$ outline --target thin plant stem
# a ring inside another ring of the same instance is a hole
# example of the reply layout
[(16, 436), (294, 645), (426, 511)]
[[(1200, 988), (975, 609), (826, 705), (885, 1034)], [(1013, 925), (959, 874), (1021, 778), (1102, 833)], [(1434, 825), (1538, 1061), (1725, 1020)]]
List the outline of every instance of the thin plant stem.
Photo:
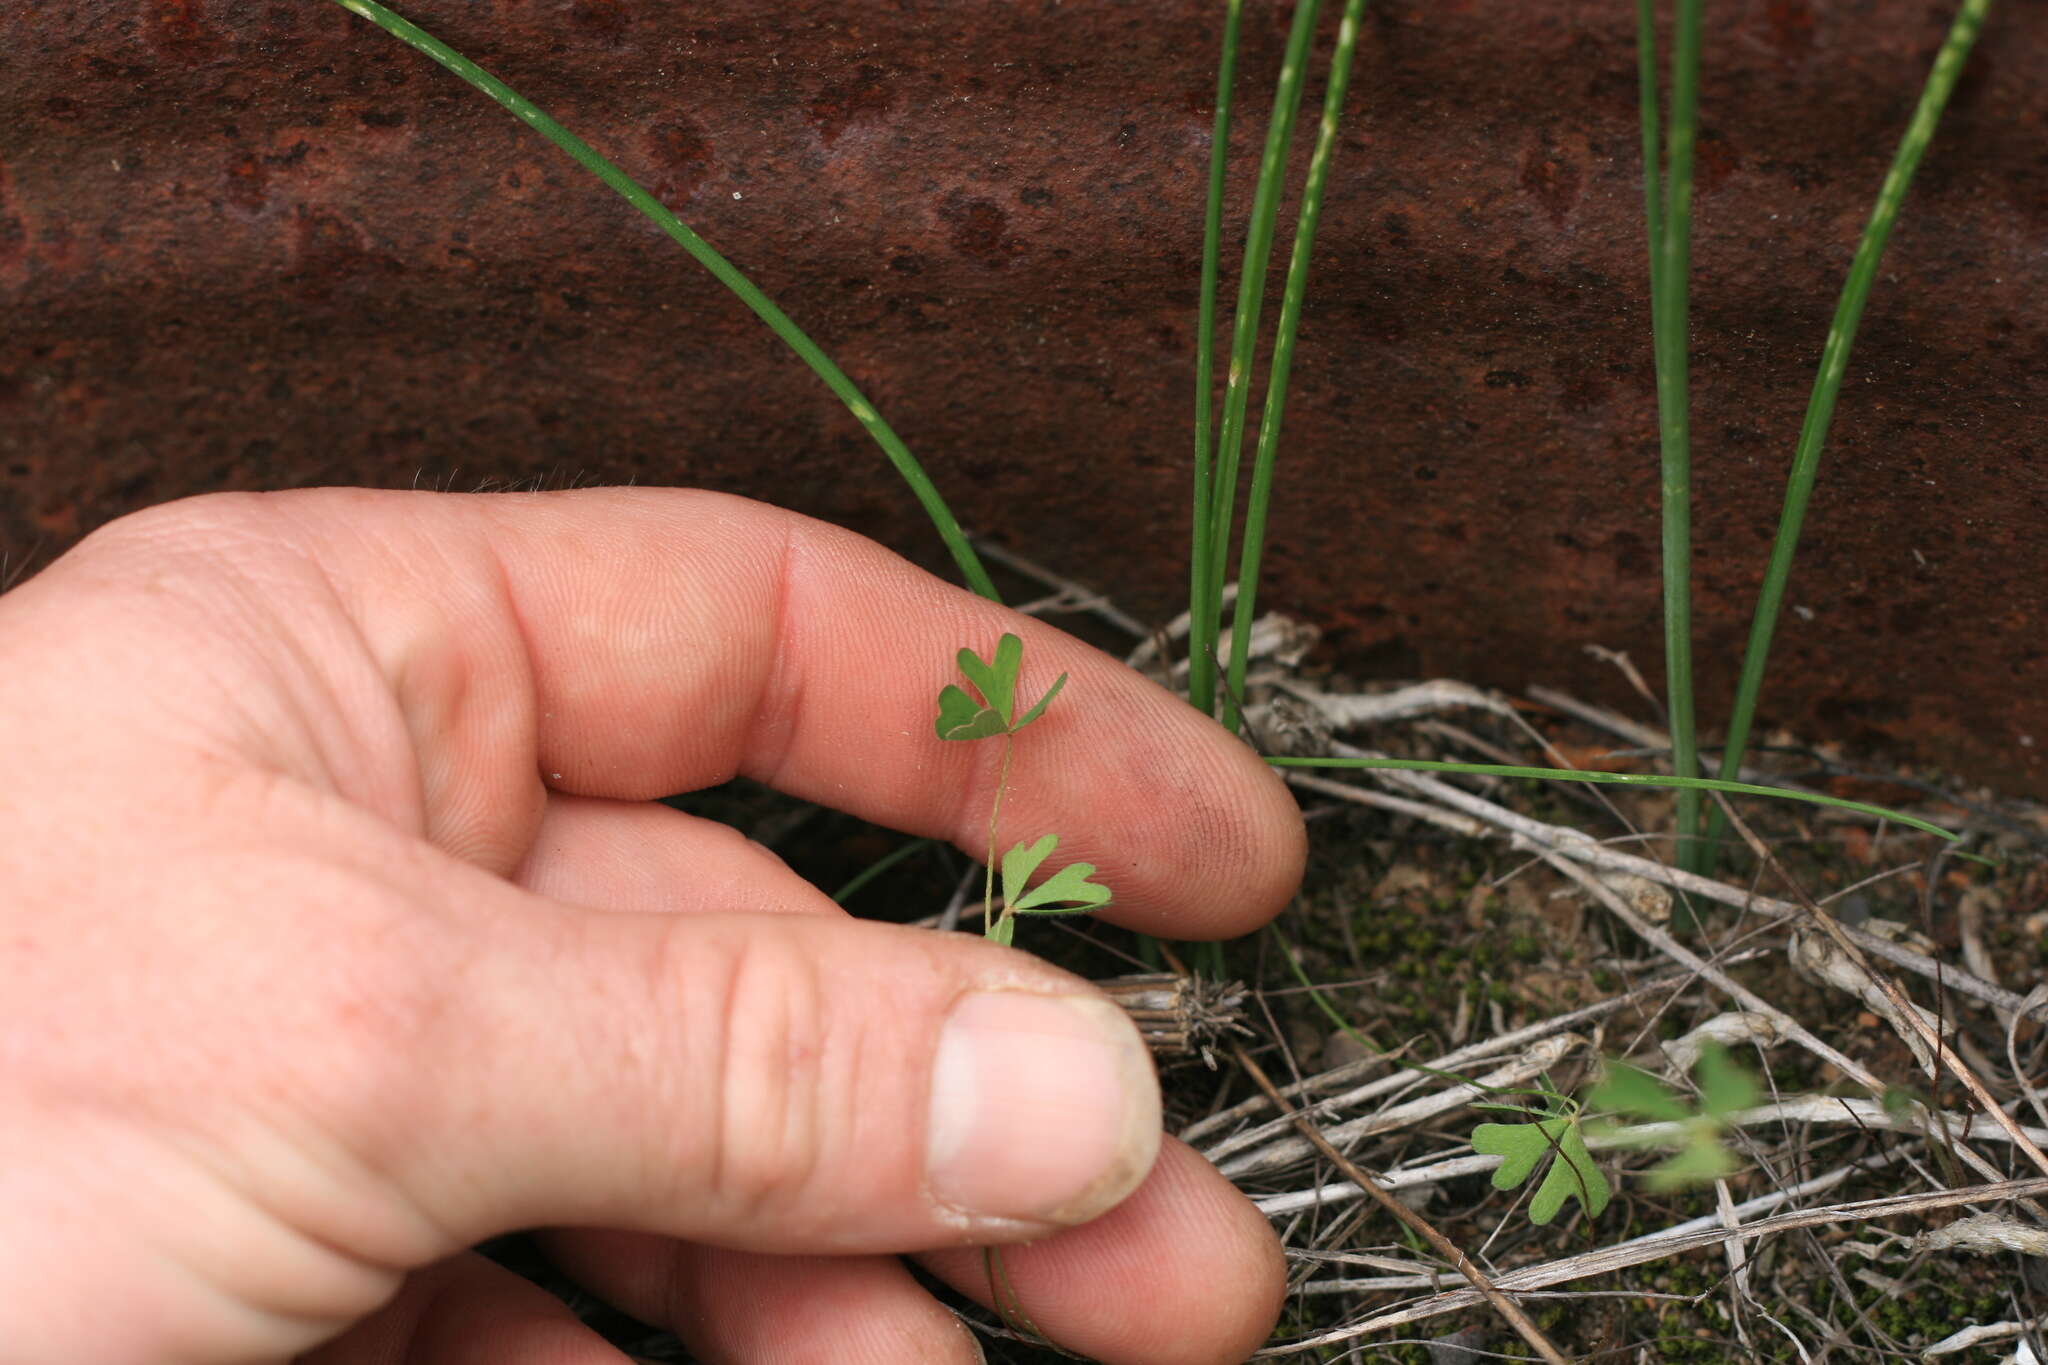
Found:
[(1000, 602), (1001, 597), (935, 485), (898, 436), (845, 373), (783, 311), (731, 263), (624, 172), (521, 95), (451, 47), (374, 0), (334, 0), (339, 5), (407, 43), (494, 100), (563, 151), (656, 224), (768, 325), (825, 383), (877, 443), (930, 518), (969, 587), (983, 597)]
[[(988, 854), (985, 869), (984, 910), (984, 924), (991, 935), (1000, 929), (993, 907), (998, 838), (998, 824), (1015, 742), (1014, 731), (1004, 734), (1004, 745), (997, 784), (988, 825)], [(1006, 905), (1003, 918), (1009, 918), (1010, 911)]]
[(1709, 778), (1687, 778), (1664, 775), (1395, 758), (1313, 757), (1272, 756), (1263, 760), (1274, 767), (1315, 767), (1438, 772), (1528, 779), (1602, 783), (1771, 797), (1852, 811), (1906, 826), (1953, 842), (1961, 837), (1935, 824), (1896, 810), (1819, 793)]
[(1234, 732), (1240, 723), (1237, 699), (1243, 692), (1272, 482), (1293, 354), (1308, 278), (1312, 250), (1366, 0), (1345, 0), (1316, 142), (1305, 183), (1283, 296), (1261, 418), (1243, 533), (1228, 675), (1230, 686), (1225, 692), (1223, 723)]
[[(1671, 63), (1671, 93), (1666, 152), (1664, 208), (1652, 246), (1652, 319), (1660, 426), (1663, 602), (1669, 721), (1674, 773), (1689, 778), (1698, 772), (1692, 669), (1690, 610), (1691, 536), (1688, 358), (1688, 301), (1691, 205), (1696, 134), (1701, 0), (1675, 0)], [(1676, 807), (1680, 865), (1690, 868), (1695, 863), (1701, 799), (1696, 792), (1681, 790)]]
[[(1902, 203), (1989, 10), (1992, 0), (1963, 0), (1934, 60), (1913, 115), (1901, 139), (1851, 263), (1825, 343), (1810, 400), (1799, 435), (1776, 535), (1760, 592), (1727, 731), (1720, 773), (1725, 779), (1738, 771), (1745, 755), (1773, 639), (1836, 402), (1864, 307)], [(1716, 806), (1704, 841), (1709, 868), (1726, 826), (1726, 814)]]
[[(1231, 108), (1242, 15), (1242, 0), (1227, 0), (1219, 66), (1204, 228), (1197, 325), (1195, 441), (1189, 597), (1191, 632), (1219, 617), (1221, 584), (1216, 581), (1216, 566), (1223, 558), (1211, 548), (1214, 459), (1213, 431), (1215, 319), (1221, 251), (1221, 221), (1227, 170)], [(1206, 714), (1214, 712), (1216, 670), (1208, 650), (1214, 640), (1191, 639), (1189, 683), (1190, 702)]]
[[(1319, 0), (1297, 0), (1293, 23), (1284, 54), (1254, 196), (1233, 323), (1233, 340), (1212, 482), (1209, 523), (1210, 584), (1220, 588), (1236, 506), (1239, 462), (1259, 317), (1288, 153), (1304, 85), (1304, 75), (1313, 39)], [(1191, 673), (1196, 661), (1212, 655), (1220, 630), (1220, 590), (1210, 602), (1190, 605), (1203, 620), (1199, 639), (1191, 617), (1190, 644)]]

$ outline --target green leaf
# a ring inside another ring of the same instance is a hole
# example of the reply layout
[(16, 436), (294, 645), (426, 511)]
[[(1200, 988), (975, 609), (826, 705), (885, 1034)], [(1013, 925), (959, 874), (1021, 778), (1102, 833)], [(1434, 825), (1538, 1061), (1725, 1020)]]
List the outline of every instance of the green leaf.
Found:
[(999, 640), (994, 659), (994, 683), (997, 691), (992, 694), (984, 692), (989, 704), (1003, 716), (1007, 724), (1013, 722), (1015, 689), (1019, 675), (1023, 645), (1019, 637), (1006, 632)]
[(985, 930), (985, 938), (1008, 947), (1013, 943), (1015, 927), (1015, 918), (1006, 912), (989, 923)]
[(1521, 1124), (1481, 1124), (1472, 1132), (1472, 1147), (1478, 1153), (1501, 1156), (1502, 1164), (1491, 1177), (1495, 1189), (1510, 1190), (1523, 1184), (1548, 1154), (1557, 1156), (1530, 1203), (1529, 1216), (1532, 1223), (1543, 1226), (1554, 1218), (1569, 1197), (1578, 1199), (1590, 1217), (1597, 1217), (1611, 1199), (1611, 1187), (1591, 1157), (1576, 1118), (1556, 1118)]
[(1530, 1204), (1529, 1217), (1532, 1223), (1540, 1226), (1549, 1223), (1562, 1208), (1567, 1198), (1578, 1198), (1588, 1218), (1597, 1218), (1611, 1200), (1611, 1187), (1593, 1160), (1585, 1144), (1580, 1124), (1575, 1120), (1551, 1120), (1543, 1125), (1545, 1132), (1557, 1140), (1556, 1156)]
[(948, 684), (939, 695), (935, 730), (940, 740), (973, 740), (1004, 734), (1007, 728), (1005, 721), (995, 710), (978, 705), (962, 688)]
[(1895, 1119), (1902, 1119), (1914, 1116), (1921, 1104), (1920, 1096), (1910, 1088), (1895, 1086), (1887, 1086), (1881, 1099), (1882, 1106), (1887, 1115)]
[(956, 654), (956, 663), (960, 671), (980, 694), (987, 708), (1000, 716), (1002, 727), (995, 734), (1010, 730), (1014, 711), (1014, 692), (1021, 661), (1022, 641), (1013, 634), (1006, 633), (1000, 638), (991, 663), (983, 660), (970, 649), (963, 648)]
[(1068, 675), (1063, 673), (1055, 681), (1047, 691), (1012, 728), (1012, 734), (1033, 722), (1042, 714), (1067, 681)]
[(1715, 1126), (1704, 1125), (1695, 1129), (1682, 1149), (1648, 1172), (1644, 1178), (1646, 1186), (1654, 1192), (1665, 1192), (1715, 1181), (1733, 1173), (1740, 1168), (1740, 1161), (1717, 1141)]
[(1048, 834), (1029, 846), (1020, 842), (1003, 855), (1001, 871), (1004, 897), (1009, 913), (1057, 914), (1084, 913), (1109, 904), (1112, 894), (1108, 888), (1088, 880), (1095, 870), (1093, 864), (1077, 863), (1064, 867), (1038, 886), (1027, 888), (1030, 879), (1058, 845), (1057, 835)]
[(1610, 1061), (1600, 1082), (1587, 1094), (1587, 1103), (1593, 1108), (1618, 1112), (1651, 1121), (1680, 1122), (1689, 1116), (1689, 1110), (1663, 1083), (1650, 1073), (1624, 1063)]
[(1729, 1117), (1758, 1103), (1760, 1083), (1725, 1047), (1710, 1043), (1703, 1048), (1694, 1072), (1701, 1099), (1698, 1110), (1647, 1073), (1618, 1062), (1609, 1062), (1603, 1081), (1588, 1094), (1588, 1104), (1652, 1121), (1682, 1124), (1679, 1135), (1639, 1135), (1602, 1124), (1601, 1131), (1635, 1146), (1677, 1147), (1674, 1153), (1644, 1176), (1649, 1189), (1664, 1192), (1719, 1180), (1742, 1168), (1742, 1159), (1722, 1144)]
[[(982, 703), (1002, 717), (1006, 729), (1009, 717), (1005, 709), (996, 703), (1001, 691), (997, 668), (981, 658), (973, 650), (964, 647), (956, 652), (956, 666), (982, 699)], [(995, 657), (1000, 658), (1000, 643)]]
[(1112, 895), (1110, 889), (1087, 879), (1096, 871), (1092, 864), (1083, 862), (1068, 865), (1037, 886), (1025, 892), (1021, 898), (1008, 901), (1011, 909), (1018, 913), (1051, 914), (1081, 913), (1098, 909), (1110, 902)]
[(970, 740), (1013, 733), (1037, 718), (1065, 683), (1063, 674), (1020, 722), (1015, 720), (1015, 693), (1021, 665), (1023, 643), (1015, 634), (1005, 633), (1000, 639), (990, 662), (964, 647), (956, 655), (957, 668), (980, 697), (980, 702), (958, 686), (949, 685), (940, 693), (937, 732), (943, 740)]
[(1477, 1153), (1502, 1157), (1502, 1165), (1491, 1175), (1495, 1189), (1508, 1190), (1518, 1187), (1534, 1170), (1537, 1164), (1550, 1149), (1550, 1143), (1538, 1124), (1488, 1124), (1480, 1124), (1472, 1133), (1471, 1144)]
[(1703, 1114), (1719, 1119), (1751, 1107), (1758, 1102), (1759, 1088), (1756, 1079), (1720, 1044), (1709, 1044), (1703, 1048), (1694, 1074), (1700, 1088)]
[(1033, 844), (1018, 843), (1002, 856), (1001, 871), (1004, 901), (1014, 911), (1026, 896), (1026, 888), (1031, 877), (1057, 846), (1057, 834), (1047, 834)]

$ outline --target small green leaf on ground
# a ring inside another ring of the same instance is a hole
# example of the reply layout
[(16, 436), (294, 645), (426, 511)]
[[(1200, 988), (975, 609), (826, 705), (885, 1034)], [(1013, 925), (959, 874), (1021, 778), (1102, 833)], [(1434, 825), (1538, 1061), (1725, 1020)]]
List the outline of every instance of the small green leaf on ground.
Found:
[(1689, 1116), (1689, 1110), (1662, 1082), (1649, 1073), (1626, 1063), (1609, 1062), (1604, 1077), (1586, 1096), (1586, 1103), (1595, 1108), (1619, 1113), (1650, 1122), (1680, 1122)]
[(1698, 1109), (1651, 1074), (1621, 1062), (1609, 1062), (1602, 1080), (1586, 1094), (1587, 1104), (1641, 1121), (1678, 1125), (1677, 1135), (1631, 1136), (1628, 1130), (1603, 1125), (1604, 1132), (1632, 1145), (1676, 1148), (1671, 1155), (1644, 1175), (1646, 1185), (1654, 1191), (1664, 1192), (1719, 1180), (1740, 1169), (1742, 1163), (1722, 1142), (1733, 1115), (1756, 1104), (1761, 1093), (1757, 1079), (1722, 1046), (1710, 1043), (1702, 1051), (1694, 1072), (1701, 1096)]
[(1525, 1182), (1547, 1155), (1556, 1155), (1529, 1204), (1528, 1216), (1534, 1225), (1550, 1223), (1569, 1198), (1577, 1198), (1590, 1217), (1598, 1217), (1610, 1201), (1612, 1189), (1587, 1150), (1577, 1116), (1540, 1119), (1518, 1124), (1481, 1124), (1473, 1131), (1472, 1146), (1477, 1153), (1502, 1156), (1502, 1165), (1493, 1173), (1492, 1182), (1498, 1190), (1514, 1189)]

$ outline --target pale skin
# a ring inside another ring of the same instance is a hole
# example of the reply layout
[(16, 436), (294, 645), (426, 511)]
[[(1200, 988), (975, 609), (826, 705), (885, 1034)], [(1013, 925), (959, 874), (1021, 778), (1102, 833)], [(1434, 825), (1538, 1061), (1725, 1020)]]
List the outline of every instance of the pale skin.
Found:
[(1068, 691), (1018, 746), (1002, 815), (1006, 839), (1054, 831), (1117, 895), (1106, 919), (1184, 939), (1244, 934), (1278, 913), (1301, 873), (1303, 827), (1285, 790), (1250, 752), (1174, 698), (1055, 630), (970, 596), (850, 533), (752, 502), (699, 492), (642, 489), (480, 497), (333, 490), (186, 500), (116, 522), (0, 600), (0, 732), (9, 738), (0, 822), (0, 1340), (18, 1364), (223, 1365), (302, 1359), (324, 1365), (617, 1365), (624, 1360), (545, 1294), (464, 1249), (503, 1230), (548, 1226), (547, 1247), (582, 1283), (722, 1365), (970, 1365), (973, 1338), (909, 1276), (899, 1252), (985, 1301), (980, 1245), (1005, 1242), (1008, 1276), (1041, 1329), (1110, 1365), (1224, 1365), (1244, 1359), (1276, 1321), (1284, 1268), (1269, 1226), (1211, 1167), (1158, 1131), (1156, 1084), (1089, 986), (1016, 949), (850, 919), (761, 846), (653, 800), (743, 775), (898, 829), (983, 847), (996, 747), (940, 743), (930, 709), (957, 649), (1023, 636), (1026, 696), (1069, 671)]

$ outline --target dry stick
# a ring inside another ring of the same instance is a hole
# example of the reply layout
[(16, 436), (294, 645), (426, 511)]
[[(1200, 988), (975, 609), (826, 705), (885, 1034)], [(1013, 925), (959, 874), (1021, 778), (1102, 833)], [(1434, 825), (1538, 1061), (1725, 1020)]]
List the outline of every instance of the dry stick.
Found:
[[(1638, 936), (1674, 960), (1690, 967), (1713, 985), (1748, 1008), (1771, 1017), (1791, 1040), (1835, 1067), (1877, 1097), (1888, 1088), (1866, 1068), (1815, 1036), (1811, 1031), (1681, 945), (1670, 934), (1637, 916), (1613, 890), (1578, 866), (1577, 860), (1600, 866), (1600, 861), (1582, 856), (1583, 849), (1598, 848), (1583, 837), (1563, 838), (1565, 832), (1503, 809), (1432, 780), (1427, 785), (1497, 812), (1518, 846), (1527, 847), (1592, 894)], [(1995, 1179), (2003, 1173), (1980, 1155), (1957, 1142), (1951, 1149), (1980, 1175)], [(1645, 859), (1615, 854), (1629, 872), (1654, 877), (1674, 870)], [(1308, 778), (1302, 783), (1338, 795), (1352, 793), (1366, 804), (1383, 804), (1362, 799), (1370, 794), (1349, 785)], [(1680, 877), (1723, 891), (1732, 891), (1720, 883), (1681, 872)], [(2013, 1120), (1992, 1104), (2001, 1126), (2017, 1127)], [(1402, 781), (1420, 774), (1385, 772), (1382, 777)], [(2016, 1139), (2023, 1149), (2038, 1153), (2022, 1132)], [(1797, 915), (1798, 908), (1778, 901), (1786, 915)], [(1744, 894), (1743, 899), (1753, 904), (1765, 903)], [(2014, 997), (2014, 1005), (2024, 1007), (2027, 1002)], [(1555, 843), (1545, 840), (1544, 833), (1552, 833)], [(1426, 808), (1417, 807), (1412, 813), (1421, 814)], [(1942, 979), (1954, 979), (1945, 972)]]
[(977, 536), (969, 536), (970, 543), (982, 556), (1054, 590), (1064, 605), (1061, 610), (1091, 613), (1140, 641), (1150, 634), (1149, 628), (1117, 607), (1108, 596), (1050, 570), (996, 542)]
[[(2006, 1054), (2015, 1082), (2044, 1126), (2048, 1128), (2048, 1100), (2044, 1100), (2043, 1091), (2032, 1082), (2018, 1054), (2018, 1032), (2019, 1016), (2013, 1015), (2006, 1022), (2005, 1038)], [(2048, 1002), (2048, 982), (2036, 986), (2027, 998), (2029, 1002)]]
[[(1474, 1078), (1455, 1077), (1453, 1086), (1338, 1125), (1326, 1136), (1333, 1141), (1352, 1144), (1380, 1133), (1412, 1126), (1449, 1111), (1462, 1108), (1487, 1095), (1524, 1086), (1556, 1065), (1584, 1039), (1568, 1033), (1539, 1041), (1487, 1074)], [(1259, 1139), (1228, 1139), (1204, 1151), (1204, 1155), (1227, 1177), (1236, 1180), (1308, 1159), (1314, 1149), (1297, 1137), (1286, 1136), (1259, 1145)], [(1427, 1080), (1427, 1071), (1411, 1079)], [(1242, 1152), (1228, 1160), (1223, 1158), (1231, 1152)]]
[(1663, 929), (1644, 920), (1631, 909), (1622, 897), (1592, 874), (1554, 851), (1539, 850), (1539, 855), (1556, 870), (1577, 883), (1602, 904), (1635, 935), (1671, 959), (1689, 967), (1747, 1009), (1767, 1016), (1788, 1038), (1831, 1065), (1875, 1096), (1882, 1098), (1889, 1088), (1871, 1071), (1814, 1035), (1802, 1023), (1746, 988), (1690, 950)]
[[(1435, 1071), (1450, 1071), (1594, 1021), (1619, 1010), (1643, 996), (1667, 988), (1681, 988), (1695, 977), (1694, 972), (1668, 972), (1641, 982), (1621, 994), (1458, 1049), (1427, 1064)], [(1384, 1065), (1404, 1069), (1406, 1064), (1390, 1054), (1377, 1054), (1330, 1069), (1281, 1088), (1290, 1099), (1313, 1090), (1325, 1090), (1352, 1080)], [(1271, 1107), (1266, 1097), (1256, 1095), (1187, 1126), (1176, 1136), (1191, 1145), (1218, 1129)], [(1335, 1108), (1373, 1098), (1406, 1082), (1414, 1073), (1404, 1071), (1400, 1075), (1391, 1074), (1351, 1090), (1303, 1106), (1311, 1118)], [(1763, 949), (1745, 949), (1730, 960), (1737, 962), (1764, 955)]]
[[(1891, 1131), (1925, 1141), (1931, 1130), (1944, 1135), (1997, 1142), (2008, 1137), (2000, 1128), (1976, 1115), (1932, 1114), (1925, 1122), (1888, 1114), (1879, 1102), (1848, 1097), (1810, 1095), (1789, 1097), (1724, 1117), (1729, 1129), (1743, 1130), (1768, 1124), (1847, 1125), (1866, 1131)], [(1492, 1173), (1503, 1162), (1499, 1156), (1474, 1154), (1384, 1170), (1378, 1179), (1391, 1192)], [(1284, 1216), (1314, 1205), (1331, 1206), (1353, 1199), (1360, 1191), (1340, 1181), (1298, 1191), (1252, 1196), (1252, 1202), (1268, 1219)], [(1674, 1144), (1687, 1134), (1683, 1121), (1646, 1123), (1605, 1133), (1585, 1135), (1588, 1148), (1596, 1152), (1631, 1149), (1658, 1142)], [(1745, 1203), (1739, 1211), (1750, 1212), (1773, 1204), (1770, 1197)], [(1823, 1187), (1809, 1183), (1791, 1191), (1806, 1194)], [(1835, 1172), (1836, 1183), (1857, 1167), (1845, 1167)], [(2048, 1129), (2028, 1131), (2038, 1141), (2048, 1136)]]
[[(1617, 893), (1566, 856), (1570, 850), (1554, 848), (1534, 837), (1519, 841), (1605, 904), (1634, 934), (1748, 1008), (1768, 1016), (1792, 1039), (1881, 1097), (1887, 1088), (1874, 1074), (1812, 1034), (1796, 1020), (1730, 978), (1727, 974), (1679, 943), (1671, 935), (1635, 914)], [(1357, 787), (1316, 778), (1300, 777), (1291, 779), (1313, 789), (1378, 806), (1388, 803)], [(1435, 818), (1427, 807), (1404, 801), (1399, 804), (1410, 813)], [(1458, 828), (1470, 827), (1474, 833), (1485, 832), (1468, 817), (1451, 816)], [(1630, 859), (1651, 870), (1662, 866), (1646, 860)], [(1516, 836), (1526, 831), (1514, 829)]]
[[(1849, 1163), (1795, 1185), (1782, 1187), (1744, 1201), (1735, 1207), (1738, 1216), (1759, 1212), (1838, 1186), (1852, 1176), (1879, 1170), (1907, 1159), (1918, 1142), (1901, 1145)], [(1381, 1172), (1381, 1184), (1390, 1191), (1430, 1186), (1489, 1173), (1500, 1165), (1500, 1157), (1475, 1155), (1437, 1160), (1420, 1165), (1400, 1165)], [(1251, 1197), (1255, 1206), (1269, 1218), (1283, 1216), (1316, 1203), (1328, 1207), (1358, 1197), (1361, 1191), (1348, 1182), (1335, 1182), (1310, 1189)], [(1634, 1240), (1646, 1240), (1679, 1235), (1722, 1223), (1718, 1211)], [(1588, 1135), (1588, 1145), (1597, 1150), (1619, 1144)]]
[(1744, 820), (1723, 800), (1721, 804), (1731, 825), (1761, 863), (1773, 870), (1790, 888), (1809, 918), (1880, 990), (1903, 1022), (1978, 1102), (1988, 1116), (2011, 1136), (2014, 1145), (2043, 1172), (2048, 1174), (2048, 1155), (2027, 1136), (2015, 1120), (1999, 1105), (1973, 1071), (1950, 1048), (1938, 1030), (1928, 1023), (1892, 977), (1878, 972), (1833, 916), (1819, 906), (1784, 868)]
[[(1707, 899), (1756, 912), (1775, 919), (1797, 920), (1802, 912), (1796, 904), (1763, 896), (1645, 858), (1610, 849), (1580, 832), (1526, 817), (1423, 773), (1376, 770), (1376, 778), (1420, 792), (1473, 818), (1523, 837), (1533, 852), (1545, 848), (1594, 867), (1640, 876)], [(1965, 971), (1863, 931), (1844, 928), (1843, 932), (1867, 954), (1928, 978), (1998, 1009), (2014, 1010), (2048, 1023), (2048, 1007), (2029, 1010), (2023, 997)], [(1362, 788), (1291, 774), (1289, 780), (1313, 789), (1376, 805), (1386, 803), (1362, 798)], [(1369, 757), (1380, 756), (1345, 744), (1331, 745), (1342, 756)], [(1479, 827), (1439, 819), (1434, 822), (1467, 832), (1479, 833)], [(1420, 814), (1422, 807), (1411, 805), (1403, 813)]]
[(1317, 1147), (1339, 1170), (1412, 1231), (1425, 1240), (1472, 1284), (1478, 1296), (1489, 1304), (1542, 1359), (1554, 1365), (1569, 1365), (1570, 1358), (1561, 1353), (1511, 1299), (1501, 1292), (1462, 1251), (1430, 1223), (1396, 1199), (1326, 1139), (1317, 1127), (1287, 1100), (1241, 1046), (1234, 1048), (1236, 1060), (1279, 1110), (1291, 1117), (1304, 1137)]
[[(1521, 1292), (1611, 1272), (1677, 1254), (1718, 1245), (1731, 1236), (1751, 1240), (1779, 1232), (1847, 1222), (1867, 1221), (1976, 1203), (1989, 1203), (2048, 1195), (2048, 1176), (1876, 1199), (1793, 1212), (1730, 1228), (1714, 1220), (1713, 1225), (1678, 1235), (1655, 1233), (1612, 1247), (1500, 1274), (1493, 1283)], [(1254, 1358), (1270, 1358), (1319, 1349), (1383, 1330), (1477, 1305), (1484, 1297), (1471, 1290), (1451, 1290), (1422, 1301), (1313, 1338), (1257, 1352)]]
[[(1713, 984), (1748, 1007), (1772, 1018), (1790, 1039), (1832, 1065), (1881, 1100), (1889, 1088), (1865, 1067), (1818, 1038), (1800, 1023), (1718, 971), (1701, 970)], [(1551, 865), (1583, 886), (1635, 933), (1678, 961), (1689, 963), (1701, 961), (1663, 930), (1640, 919), (1617, 894), (1584, 870), (1554, 853), (1542, 854)], [(1978, 1153), (1951, 1137), (1946, 1146), (1981, 1176), (1995, 1181), (2005, 1174)], [(2013, 1121), (2001, 1114), (2006, 1125)]]

